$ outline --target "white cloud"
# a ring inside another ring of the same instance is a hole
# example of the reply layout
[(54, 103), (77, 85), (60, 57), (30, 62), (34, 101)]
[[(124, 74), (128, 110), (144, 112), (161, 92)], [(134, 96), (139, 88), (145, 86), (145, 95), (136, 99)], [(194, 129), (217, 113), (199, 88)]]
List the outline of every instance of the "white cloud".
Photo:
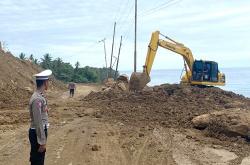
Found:
[[(133, 70), (133, 14), (133, 2), (124, 0), (109, 0), (91, 1), (75, 0), (70, 1), (62, 0), (5, 0), (0, 2), (0, 40), (5, 40), (8, 44), (10, 49), (17, 54), (21, 52), (34, 53), (37, 58), (45, 53), (49, 52), (55, 57), (62, 57), (73, 64), (78, 60), (83, 65), (93, 65), (102, 67), (105, 64), (104, 59), (103, 45), (97, 43), (100, 39), (107, 38), (107, 42), (108, 62), (110, 55), (114, 18), (119, 19), (117, 26), (115, 48), (114, 54), (117, 55), (120, 35), (126, 35), (126, 39), (123, 43), (120, 64), (120, 69), (125, 70)], [(138, 8), (140, 13), (138, 19), (138, 69), (144, 64), (148, 44), (152, 30), (158, 30), (176, 40), (188, 46), (193, 52), (195, 58), (209, 59), (218, 61), (220, 65), (224, 67), (237, 66), (250, 66), (246, 61), (249, 60), (250, 24), (250, 3), (242, 0), (235, 1), (221, 0), (198, 1), (192, 0), (178, 1), (174, 4), (166, 8), (160, 10), (156, 10), (150, 14), (143, 12), (151, 9), (163, 3), (155, 0), (151, 1), (138, 1)], [(181, 68), (183, 64), (182, 57), (163, 49), (158, 50), (153, 69), (170, 68)]]

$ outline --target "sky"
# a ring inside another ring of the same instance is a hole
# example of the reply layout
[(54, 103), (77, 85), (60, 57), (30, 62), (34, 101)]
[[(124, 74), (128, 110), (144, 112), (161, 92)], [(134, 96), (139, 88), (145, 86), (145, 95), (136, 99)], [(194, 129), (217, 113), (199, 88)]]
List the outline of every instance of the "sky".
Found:
[[(50, 53), (54, 59), (58, 57), (74, 65), (78, 60), (82, 66), (87, 66), (104, 67), (105, 65), (103, 42), (97, 42), (106, 37), (106, 44), (108, 60), (108, 67), (110, 62), (113, 28), (115, 20), (117, 22), (115, 39), (114, 56), (117, 56), (121, 34), (123, 37), (119, 66), (119, 70), (133, 70), (134, 38), (134, 0), (89, 0), (87, 1), (81, 0), (5, 0), (0, 2), (0, 41), (4, 42), (4, 47), (17, 56), (22, 52), (28, 55), (32, 54), (39, 59), (46, 53)], [(161, 1), (155, 0), (138, 0), (138, 5), (137, 64), (137, 68), (141, 69), (145, 61), (148, 45), (152, 32), (158, 30), (163, 34), (183, 44), (191, 49), (195, 59), (200, 59), (217, 61), (220, 68), (245, 67), (250, 67), (250, 1), (246, 0), (165, 0)], [(176, 69), (183, 68), (183, 60), (181, 56), (159, 47), (152, 69)]]

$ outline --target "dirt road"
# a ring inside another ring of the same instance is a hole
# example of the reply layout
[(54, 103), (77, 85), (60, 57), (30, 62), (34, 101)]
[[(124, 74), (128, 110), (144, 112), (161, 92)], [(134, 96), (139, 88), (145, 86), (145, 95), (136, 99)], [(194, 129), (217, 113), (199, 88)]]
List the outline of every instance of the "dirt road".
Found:
[[(86, 95), (91, 91), (98, 91), (100, 87), (89, 85), (78, 85), (76, 96), (73, 98), (68, 98), (68, 91), (63, 91), (57, 92), (51, 95), (49, 102), (51, 106), (50, 117), (51, 125), (49, 132), (46, 160), (46, 165), (108, 165), (112, 164), (117, 165), (134, 165), (167, 164), (171, 165), (204, 164), (218, 164), (222, 165), (231, 164), (241, 164), (243, 165), (250, 164), (248, 155), (241, 155), (222, 146), (215, 140), (208, 137), (204, 137), (198, 130), (188, 129), (183, 129), (165, 128), (158, 126), (133, 126), (116, 120), (107, 122), (98, 112), (100, 109), (86, 106), (79, 100), (82, 96)], [(17, 122), (17, 124), (6, 124), (1, 126), (0, 141), (0, 164), (17, 165), (24, 165), (28, 164), (29, 152), (29, 143), (27, 133), (29, 127), (28, 122), (22, 123)], [(16, 110), (22, 112), (23, 116), (27, 113), (25, 110)], [(211, 141), (211, 143), (206, 142)]]

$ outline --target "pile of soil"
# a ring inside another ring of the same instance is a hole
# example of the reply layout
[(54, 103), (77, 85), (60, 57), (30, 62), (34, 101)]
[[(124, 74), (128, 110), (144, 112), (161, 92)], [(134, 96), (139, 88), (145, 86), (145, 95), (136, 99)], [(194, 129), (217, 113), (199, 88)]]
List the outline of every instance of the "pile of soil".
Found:
[[(9, 108), (9, 109), (17, 107), (22, 107), (27, 106), (29, 98), (31, 95), (34, 89), (35, 85), (35, 83), (33, 75), (39, 72), (43, 69), (38, 66), (27, 60), (21, 60), (16, 57), (15, 57), (9, 52), (5, 52), (1, 50), (0, 51), (0, 103), (0, 107), (1, 109), (5, 108)], [(63, 85), (55, 80), (53, 80), (52, 87), (55, 88), (62, 88)]]
[(122, 75), (120, 75), (117, 79), (116, 81), (112, 78), (107, 79), (104, 83), (104, 87), (101, 89), (106, 92), (113, 90), (116, 91), (122, 91), (124, 92), (129, 90), (129, 83), (128, 76), (124, 74)]
[(137, 93), (124, 92), (114, 91), (91, 93), (83, 99), (87, 103), (100, 109), (100, 114), (109, 120), (116, 120), (127, 124), (140, 125), (159, 124), (165, 127), (178, 128), (193, 128), (192, 119), (197, 116), (208, 113), (233, 108), (247, 108), (250, 104), (250, 99), (244, 97), (244, 96), (229, 92), (216, 87), (211, 87), (203, 88), (192, 86), (186, 86), (174, 84), (174, 85), (167, 84), (151, 88), (153, 90), (144, 91)]

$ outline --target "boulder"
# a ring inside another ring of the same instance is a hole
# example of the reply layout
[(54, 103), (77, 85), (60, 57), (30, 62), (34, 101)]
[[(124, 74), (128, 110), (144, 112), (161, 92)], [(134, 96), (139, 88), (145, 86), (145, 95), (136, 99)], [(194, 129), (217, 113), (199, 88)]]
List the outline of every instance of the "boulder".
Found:
[(205, 115), (201, 115), (196, 117), (192, 119), (192, 122), (196, 128), (203, 129), (205, 129), (208, 125), (211, 119), (211, 115), (209, 114), (203, 114)]
[(209, 126), (218, 125), (224, 128), (221, 128), (226, 135), (229, 136), (236, 136), (249, 137), (250, 129), (250, 110), (245, 109), (241, 109), (237, 108), (239, 109), (230, 109), (218, 111), (208, 114), (201, 115), (196, 117), (192, 119), (192, 122), (196, 128), (200, 128), (203, 129)]
[(109, 92), (113, 89), (110, 87), (107, 88), (102, 91), (107, 92)]
[(104, 82), (105, 86), (110, 87), (114, 86), (115, 82), (116, 83), (113, 78), (109, 78)]
[(126, 91), (127, 89), (126, 85), (124, 84), (126, 83), (121, 82), (116, 85), (120, 88), (118, 89), (121, 89), (122, 91)]
[(128, 83), (129, 82), (129, 78), (128, 75), (124, 74), (120, 75), (117, 79), (117, 81), (122, 81), (120, 82)]
[(149, 92), (153, 92), (153, 87), (145, 86), (142, 91)]

